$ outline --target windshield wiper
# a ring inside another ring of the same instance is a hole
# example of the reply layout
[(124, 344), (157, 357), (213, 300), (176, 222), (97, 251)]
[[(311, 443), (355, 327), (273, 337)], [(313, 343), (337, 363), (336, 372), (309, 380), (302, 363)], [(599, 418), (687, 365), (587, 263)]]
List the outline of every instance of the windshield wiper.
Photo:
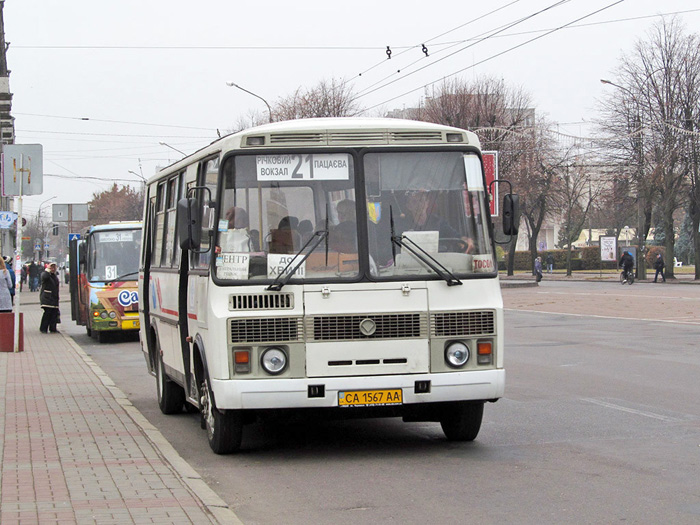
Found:
[(463, 283), (451, 272), (437, 260), (411, 239), (402, 235), (400, 236), (395, 235), (395, 231), (392, 208), (390, 205), (390, 217), (391, 233), (392, 251), (394, 258), (394, 264), (396, 264), (396, 246), (405, 249), (422, 262), (444, 280), (448, 286), (462, 285)]
[(105, 280), (104, 282), (113, 282), (117, 281), (122, 280), (127, 276), (138, 275), (139, 271), (137, 270), (138, 271), (134, 271), (123, 274), (114, 279)]
[[(311, 237), (299, 250), (275, 279), (266, 289), (269, 291), (280, 291), (284, 285), (286, 285), (293, 275), (325, 238), (326, 242), (326, 260), (328, 256), (328, 226), (326, 220), (326, 229), (317, 231)], [(298, 263), (297, 262), (293, 269), (286, 273), (289, 268), (313, 241), (313, 244), (310, 250), (302, 256)]]

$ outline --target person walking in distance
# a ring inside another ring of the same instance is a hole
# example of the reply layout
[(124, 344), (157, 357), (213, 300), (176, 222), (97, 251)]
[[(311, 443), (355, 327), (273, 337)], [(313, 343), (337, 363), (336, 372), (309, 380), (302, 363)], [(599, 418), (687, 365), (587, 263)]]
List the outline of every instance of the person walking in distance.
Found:
[(629, 279), (629, 275), (632, 273), (634, 266), (634, 259), (629, 251), (625, 251), (621, 257), (618, 266), (622, 268), (625, 274), (625, 283)]
[(14, 304), (14, 301), (16, 289), (16, 276), (13, 270), (12, 265), (12, 258), (9, 256), (4, 256), (3, 258), (5, 265), (6, 269), (9, 273), (12, 281), (12, 286), (10, 290), (11, 300), (12, 298), (12, 304)]
[(539, 283), (542, 279), (543, 274), (542, 273), (542, 261), (541, 257), (538, 256), (535, 260), (534, 267), (535, 271), (536, 281), (537, 282)]
[(34, 261), (32, 261), (29, 266), (28, 270), (30, 291), (33, 292), (37, 291), (39, 288), (39, 282), (41, 271), (40, 266)]
[(654, 266), (656, 270), (655, 277), (653, 282), (658, 282), (659, 275), (661, 274), (662, 282), (666, 282), (664, 271), (665, 267), (665, 263), (661, 254), (662, 253), (658, 253)]
[(546, 257), (546, 262), (548, 273), (551, 274), (553, 270), (554, 258), (552, 254), (548, 253)]
[(41, 274), (41, 287), (40, 296), (41, 306), (44, 311), (40, 325), (40, 332), (45, 333), (49, 332), (53, 333), (57, 333), (57, 323), (59, 315), (59, 281), (56, 272), (57, 267), (56, 263), (51, 263), (46, 271)]
[(12, 298), (9, 290), (12, 288), (12, 281), (9, 270), (6, 267), (4, 260), (0, 257), (0, 312), (12, 312)]

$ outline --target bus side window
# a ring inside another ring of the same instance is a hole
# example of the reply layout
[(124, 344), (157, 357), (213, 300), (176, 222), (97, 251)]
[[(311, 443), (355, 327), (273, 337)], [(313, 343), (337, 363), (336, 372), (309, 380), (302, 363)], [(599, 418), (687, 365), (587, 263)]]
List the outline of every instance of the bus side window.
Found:
[[(202, 202), (200, 207), (202, 214), (202, 232), (200, 250), (205, 253), (193, 254), (193, 259), (192, 264), (194, 268), (207, 269), (212, 256), (210, 248), (211, 239), (209, 236), (210, 228), (213, 224), (214, 203), (217, 201), (217, 188), (219, 165), (219, 158), (217, 157), (205, 161), (200, 164), (200, 168), (198, 185), (209, 187), (211, 194), (211, 202)], [(201, 199), (209, 199), (209, 192), (201, 191)]]

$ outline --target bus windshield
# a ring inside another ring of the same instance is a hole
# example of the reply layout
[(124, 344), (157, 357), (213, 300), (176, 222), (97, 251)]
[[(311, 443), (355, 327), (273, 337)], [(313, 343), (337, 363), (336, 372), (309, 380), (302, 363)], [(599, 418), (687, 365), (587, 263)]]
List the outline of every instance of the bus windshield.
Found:
[(94, 282), (121, 280), (136, 280), (138, 275), (139, 254), (141, 242), (142, 232), (140, 228), (138, 229), (99, 231), (92, 234), (89, 244), (88, 263), (87, 273), (89, 281)]
[[(488, 212), (480, 160), (476, 154), (460, 152), (407, 152), (365, 153), (362, 159), (365, 177), (366, 203), (359, 207), (355, 197), (355, 160), (349, 153), (279, 154), (240, 155), (228, 159), (225, 165), (219, 222), (216, 229), (215, 275), (220, 280), (249, 281), (281, 280), (301, 262), (290, 280), (320, 279), (355, 280), (359, 279), (360, 257), (366, 258), (372, 279), (405, 277), (440, 278), (445, 274), (435, 270), (436, 265), (452, 275), (494, 271), (493, 254), (487, 219)], [(369, 252), (363, 254), (358, 248), (358, 228), (367, 229)], [(358, 223), (358, 209), (367, 217)]]
[(358, 246), (355, 194), (355, 170), (353, 157), (347, 153), (329, 153), (297, 154), (274, 154), (241, 155), (228, 159), (224, 167), (223, 188), (215, 251), (215, 275), (222, 280), (265, 281), (284, 278), (315, 245), (315, 249), (293, 274), (291, 280), (320, 278), (338, 280), (356, 280), (359, 275)]
[[(427, 261), (432, 258), (451, 273), (458, 275), (494, 271), (492, 246), (487, 220), (489, 208), (486, 204), (481, 164), (477, 155), (463, 152), (390, 152), (386, 153), (369, 153), (363, 157), (367, 200), (367, 220), (371, 275), (376, 278), (390, 278), (396, 276), (425, 276), (436, 274)], [(415, 248), (411, 252), (406, 246)]]

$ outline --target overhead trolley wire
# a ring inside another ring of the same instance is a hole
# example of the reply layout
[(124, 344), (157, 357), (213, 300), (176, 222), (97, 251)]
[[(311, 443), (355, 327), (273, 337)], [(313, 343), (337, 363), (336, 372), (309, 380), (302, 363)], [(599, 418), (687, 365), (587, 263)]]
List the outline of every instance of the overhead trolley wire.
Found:
[[(621, 3), (626, 0), (618, 0), (606, 6), (574, 20), (568, 23), (553, 29), (545, 33), (532, 38), (526, 41), (511, 47), (501, 52), (497, 53), (471, 65), (444, 76), (440, 79), (435, 80), (391, 98), (365, 109), (366, 112), (409, 94), (413, 93), (435, 83), (456, 75), (512, 51), (567, 27), (579, 21), (587, 18)], [(382, 86), (372, 91), (380, 90)], [(386, 84), (387, 85), (397, 81), (396, 80)], [(364, 96), (370, 93), (365, 93)]]
[(560, 0), (538, 11), (496, 29), (490, 34), (452, 53), (404, 75), (400, 78), (390, 81), (383, 85), (355, 97), (356, 100), (365, 96), (406, 78), (416, 73), (434, 65), (463, 51), (480, 43), (506, 30), (547, 11), (569, 2), (570, 0)]
[[(434, 40), (484, 18), (516, 3), (521, 0), (513, 0), (512, 2), (491, 11), (481, 16), (464, 23), (456, 27), (442, 33), (436, 36), (423, 41), (423, 44), (410, 46), (405, 48), (401, 52), (396, 55), (396, 57), (400, 56), (408, 51), (422, 46), (426, 43), (432, 42)], [(379, 66), (386, 63), (388, 59), (384, 59), (364, 71), (363, 71), (351, 79), (351, 81), (357, 78)], [(401, 49), (400, 47), (396, 46), (395, 49)], [(413, 64), (409, 64), (408, 68)], [(426, 57), (421, 57), (422, 59)]]

